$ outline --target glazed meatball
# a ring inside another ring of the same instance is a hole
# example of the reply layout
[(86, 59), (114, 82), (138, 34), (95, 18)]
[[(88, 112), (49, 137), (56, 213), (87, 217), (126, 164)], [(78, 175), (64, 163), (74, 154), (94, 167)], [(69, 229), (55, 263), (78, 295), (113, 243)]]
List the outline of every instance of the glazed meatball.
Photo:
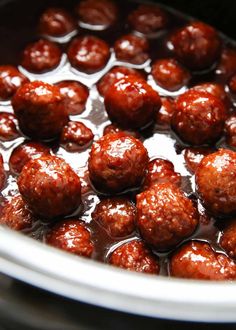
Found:
[(190, 73), (181, 65), (174, 59), (170, 58), (171, 59), (160, 59), (155, 61), (152, 66), (152, 75), (156, 83), (161, 87), (169, 91), (176, 91), (183, 87), (187, 85), (190, 79)]
[(18, 179), (18, 184), (19, 190), (23, 198), (33, 212), (38, 215), (50, 220), (50, 219), (70, 214), (78, 208), (81, 204), (81, 186), (79, 178), (71, 168), (63, 159), (53, 156), (42, 156), (41, 158), (29, 160), (23, 168)]
[(226, 120), (225, 125), (225, 131), (226, 141), (228, 145), (232, 147), (236, 147), (236, 116), (234, 115), (232, 115)]
[(10, 157), (9, 162), (10, 169), (13, 174), (19, 175), (21, 172), (25, 164), (32, 159), (36, 159), (39, 158), (44, 155), (48, 155), (50, 154), (50, 150), (47, 146), (42, 144), (38, 142), (28, 141), (26, 141), (15, 148), (12, 152)]
[(104, 128), (103, 135), (110, 134), (118, 133), (122, 133), (122, 132), (128, 135), (130, 135), (138, 139), (141, 137), (139, 133), (137, 131), (131, 130), (123, 130), (119, 127), (118, 126), (113, 124), (110, 124), (108, 125)]
[(148, 162), (148, 156), (147, 151), (141, 142), (133, 137), (122, 133), (118, 133), (114, 134), (108, 134), (104, 136), (99, 140), (93, 143), (88, 162), (88, 166), (91, 180), (95, 187), (100, 191), (108, 193), (118, 193), (130, 188), (134, 188), (140, 185), (146, 170)]
[(4, 205), (0, 215), (0, 224), (6, 225), (12, 229), (19, 231), (28, 229), (32, 228), (33, 223), (35, 222), (35, 219), (28, 207), (20, 195), (16, 195), (13, 197)]
[(158, 93), (151, 88), (145, 81), (136, 77), (130, 76), (122, 79), (118, 81), (110, 87), (109, 92), (105, 96), (104, 102), (105, 104), (105, 108), (111, 121), (114, 122), (124, 129), (131, 129), (140, 128), (149, 124), (153, 122), (156, 112), (160, 109), (161, 101)]
[(63, 81), (56, 84), (56, 85), (60, 90), (61, 95), (64, 97), (64, 101), (67, 112), (70, 115), (77, 115), (82, 113), (85, 109), (86, 103), (89, 95), (89, 91), (87, 87), (81, 83), (76, 81)]
[(14, 94), (18, 88), (24, 84), (24, 83), (29, 82), (29, 79), (22, 74), (16, 67), (8, 65), (1, 65), (0, 68), (0, 100), (4, 101), (10, 99)]
[(220, 137), (223, 132), (224, 124), (226, 117), (227, 111), (224, 105), (219, 98), (217, 98), (211, 94), (205, 92), (193, 90), (189, 90), (178, 97), (176, 101), (176, 110), (172, 118), (172, 127), (178, 136), (185, 142), (194, 145), (210, 144), (216, 141)]
[(217, 32), (214, 28), (204, 23), (200, 22), (193, 22), (176, 31), (171, 37), (171, 42), (175, 56), (184, 64), (191, 69), (196, 70), (202, 70), (208, 68), (214, 64), (218, 58), (220, 54), (221, 46), (221, 41)]
[(170, 261), (170, 275), (176, 277), (193, 279), (204, 280), (231, 280), (236, 278), (236, 266), (234, 262), (222, 253), (216, 253), (208, 243), (197, 241), (191, 241), (183, 246), (175, 252)]
[(169, 161), (164, 159), (158, 158), (149, 162), (146, 175), (142, 186), (143, 190), (145, 190), (156, 184), (163, 183), (167, 183), (169, 182), (176, 185), (176, 186), (180, 186), (181, 184), (181, 175), (178, 173), (174, 171), (174, 164)]
[(123, 36), (115, 42), (114, 47), (115, 55), (118, 60), (130, 63), (139, 65), (144, 63), (145, 62), (146, 62), (149, 57), (148, 53), (149, 49), (149, 44), (146, 38), (137, 36), (132, 34), (128, 34), (128, 35)]
[(63, 98), (58, 87), (46, 83), (35, 81), (34, 82), (28, 83), (19, 88), (12, 99), (12, 105), (16, 116), (18, 120), (21, 131), (27, 136), (31, 138), (46, 140), (57, 137), (61, 132), (64, 125), (68, 122), (68, 118)]
[(227, 79), (228, 78), (236, 71), (236, 49), (235, 49), (227, 47), (222, 50), (218, 65), (217, 64), (216, 71), (217, 75)]
[(195, 175), (197, 191), (204, 204), (208, 211), (212, 213), (217, 216), (224, 215), (230, 215), (236, 213), (236, 180), (235, 182), (236, 174), (236, 152), (229, 150), (221, 149), (216, 152), (204, 157), (198, 167)]
[(16, 119), (14, 115), (10, 113), (4, 112), (0, 112), (0, 141), (10, 141), (16, 139), (19, 135), (19, 133), (16, 126)]
[(125, 237), (129, 235), (133, 232), (135, 228), (136, 216), (136, 208), (128, 199), (122, 198), (109, 198), (103, 200), (96, 206), (95, 210), (92, 215), (92, 219), (98, 223), (113, 237)]
[(83, 36), (74, 39), (71, 43), (68, 50), (68, 58), (72, 66), (78, 70), (90, 74), (98, 71), (102, 69), (107, 63), (109, 59), (110, 55), (110, 50), (108, 44), (104, 41), (94, 36)]
[(94, 135), (91, 129), (86, 126), (81, 122), (71, 121), (69, 121), (67, 125), (63, 128), (60, 139), (60, 144), (68, 151), (73, 152), (80, 151), (86, 148), (92, 143), (94, 136)]
[(131, 13), (128, 18), (128, 21), (132, 28), (141, 33), (146, 34), (154, 33), (164, 29), (167, 27), (169, 19), (167, 14), (164, 10), (159, 7), (155, 5), (147, 4), (140, 4), (137, 9), (132, 12)]
[(0, 155), (0, 191), (2, 190), (5, 184), (6, 178), (6, 176), (4, 168), (3, 158), (1, 152)]
[(92, 254), (94, 249), (94, 245), (91, 239), (91, 235), (89, 231), (86, 227), (84, 223), (75, 219), (68, 220), (62, 221), (56, 224), (49, 232), (46, 236), (46, 243), (50, 245), (55, 247), (77, 255), (85, 257), (90, 258)]
[(65, 9), (59, 8), (47, 8), (42, 14), (39, 21), (39, 30), (42, 34), (54, 37), (58, 37), (66, 35), (75, 30), (76, 30), (76, 23), (73, 17)]
[(220, 238), (220, 244), (221, 246), (231, 258), (236, 258), (236, 222), (234, 218), (224, 229)]
[(25, 69), (31, 72), (36, 73), (43, 73), (51, 70), (57, 67), (60, 63), (62, 54), (60, 48), (54, 43), (50, 41), (41, 39), (39, 41), (29, 44), (24, 50), (22, 59), (21, 64)]
[(142, 273), (159, 274), (160, 269), (158, 261), (156, 257), (152, 253), (145, 245), (142, 241), (137, 240), (133, 240), (122, 245), (116, 248), (112, 253), (109, 260), (110, 264), (114, 265), (114, 266), (129, 270), (130, 271), (134, 271)]
[(210, 154), (214, 152), (214, 149), (205, 147), (197, 147), (193, 148), (189, 147), (189, 148), (184, 149), (184, 154), (185, 164), (188, 170), (193, 174), (195, 173), (201, 161), (205, 156)]
[(110, 26), (116, 22), (118, 15), (118, 8), (115, 2), (111, 0), (81, 0), (76, 10), (79, 17), (79, 20), (83, 23), (84, 23), (96, 26), (103, 28), (106, 28)]
[(145, 76), (138, 71), (134, 69), (122, 66), (117, 66), (119, 67), (114, 67), (108, 72), (103, 76), (97, 84), (97, 88), (99, 92), (102, 96), (106, 96), (105, 95), (109, 89), (114, 83), (123, 78), (130, 75), (135, 76), (142, 79)]
[(158, 250), (169, 250), (191, 235), (195, 230), (199, 221), (198, 213), (191, 200), (186, 197), (182, 191), (173, 184), (168, 182), (151, 186), (149, 189), (137, 195), (137, 208), (138, 212), (137, 219), (137, 224), (141, 234), (147, 243), (153, 245)]
[(162, 129), (169, 129), (171, 125), (171, 123), (172, 117), (175, 111), (175, 103), (173, 99), (169, 97), (161, 97), (161, 103), (162, 103), (161, 107), (157, 113), (156, 114), (156, 119), (155, 121), (159, 128)]

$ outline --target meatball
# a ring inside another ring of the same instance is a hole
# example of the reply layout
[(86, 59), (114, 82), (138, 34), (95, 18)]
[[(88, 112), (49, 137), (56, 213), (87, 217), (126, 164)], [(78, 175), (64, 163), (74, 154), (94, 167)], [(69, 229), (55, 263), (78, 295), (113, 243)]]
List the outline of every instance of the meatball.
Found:
[(227, 111), (220, 99), (206, 92), (193, 90), (189, 90), (178, 97), (176, 101), (176, 110), (172, 118), (172, 127), (178, 136), (185, 142), (194, 145), (210, 144), (216, 141), (220, 137), (223, 132), (224, 124), (226, 117)]
[(95, 26), (101, 27), (102, 28), (106, 28), (112, 25), (116, 22), (118, 15), (118, 8), (115, 2), (111, 0), (81, 0), (76, 10), (79, 17), (79, 19), (82, 23), (89, 24)]
[(232, 115), (226, 120), (225, 125), (225, 131), (226, 141), (228, 145), (232, 147), (236, 147), (236, 116), (234, 115)]
[(200, 22), (193, 22), (176, 31), (171, 37), (171, 42), (175, 56), (189, 68), (195, 70), (201, 70), (206, 69), (213, 65), (219, 57), (221, 48), (221, 41), (217, 32), (214, 28), (204, 23)]
[(59, 8), (47, 8), (42, 14), (39, 21), (39, 30), (42, 34), (54, 37), (58, 37), (66, 35), (75, 30), (76, 30), (76, 23), (73, 17), (65, 9)]
[(20, 195), (16, 195), (13, 197), (4, 205), (0, 215), (0, 224), (6, 225), (12, 229), (19, 231), (28, 229), (32, 228), (33, 224), (35, 221), (35, 219), (28, 207)]
[(138, 71), (134, 69), (122, 66), (116, 66), (118, 67), (114, 67), (108, 72), (103, 76), (97, 84), (97, 88), (99, 92), (102, 96), (106, 96), (105, 95), (109, 89), (114, 83), (123, 78), (130, 75), (135, 76), (142, 79), (145, 76)]
[(39, 158), (44, 155), (48, 155), (50, 154), (50, 150), (47, 146), (37, 142), (29, 141), (27, 141), (17, 146), (12, 152), (9, 161), (9, 166), (12, 173), (18, 175), (20, 174), (25, 164), (32, 159), (36, 159)]
[(157, 184), (152, 186), (147, 190), (137, 195), (137, 209), (138, 213), (137, 218), (137, 224), (141, 234), (147, 243), (152, 245), (159, 251), (171, 249), (194, 232), (199, 222), (199, 215), (191, 200), (187, 198), (181, 190), (171, 183), (166, 182), (166, 183)]
[(84, 223), (75, 219), (71, 219), (69, 220), (65, 220), (58, 223), (50, 230), (46, 236), (46, 243), (50, 245), (55, 247), (77, 255), (85, 257), (90, 258), (92, 254), (94, 249), (94, 245), (91, 239), (91, 235), (89, 231), (86, 227)]
[(185, 164), (188, 170), (193, 174), (195, 173), (201, 161), (205, 156), (210, 154), (214, 152), (214, 149), (205, 147), (197, 147), (193, 148), (189, 147), (189, 148), (184, 149), (184, 154)]
[(50, 219), (70, 214), (78, 208), (81, 204), (81, 186), (79, 178), (71, 168), (63, 159), (54, 156), (46, 155), (39, 158), (30, 160), (23, 168), (18, 179), (18, 186), (23, 198), (33, 212), (38, 215), (50, 220)]
[(140, 185), (146, 170), (148, 162), (148, 155), (147, 151), (141, 142), (133, 137), (122, 133), (118, 133), (114, 134), (108, 134), (104, 136), (99, 140), (93, 143), (88, 162), (88, 166), (91, 180), (95, 187), (100, 191), (108, 193), (118, 193), (130, 188), (134, 188)]
[(223, 78), (229, 78), (236, 70), (236, 49), (235, 49), (227, 47), (222, 50), (218, 65), (217, 64), (216, 71), (217, 75), (221, 76)]
[(68, 122), (68, 118), (63, 98), (58, 87), (46, 83), (35, 81), (34, 82), (28, 83), (19, 88), (12, 99), (12, 105), (16, 116), (18, 120), (21, 131), (27, 136), (31, 138), (46, 140), (56, 137), (60, 134), (63, 127)]
[(0, 100), (4, 101), (10, 99), (14, 94), (18, 88), (24, 84), (24, 83), (29, 82), (29, 79), (22, 74), (16, 67), (8, 65), (1, 65), (0, 68)]
[(2, 156), (0, 152), (0, 191), (2, 190), (5, 184), (6, 178), (5, 170), (4, 169), (3, 157)]
[(141, 137), (139, 133), (137, 131), (131, 130), (123, 130), (119, 127), (118, 126), (113, 124), (110, 124), (108, 125), (104, 128), (103, 135), (109, 134), (120, 133), (122, 132), (128, 135), (130, 135), (138, 139)]
[(171, 59), (160, 59), (155, 61), (152, 66), (152, 75), (156, 83), (163, 88), (169, 91), (176, 91), (183, 87), (187, 85), (190, 79), (190, 73), (181, 65), (174, 59), (170, 58)]
[(133, 232), (135, 228), (136, 216), (136, 208), (128, 199), (124, 198), (109, 198), (103, 200), (96, 206), (95, 210), (92, 215), (92, 219), (98, 223), (113, 237), (125, 237), (129, 235)]
[(109, 59), (110, 55), (110, 50), (108, 44), (104, 41), (94, 36), (83, 36), (74, 39), (71, 43), (68, 50), (68, 58), (72, 66), (78, 70), (90, 74), (98, 71), (102, 69), (107, 63)]
[(234, 218), (224, 229), (220, 238), (220, 244), (221, 246), (231, 258), (236, 258), (236, 222)]
[(141, 272), (139, 273), (159, 274), (160, 268), (159, 264), (157, 259), (152, 253), (145, 245), (142, 241), (137, 240), (133, 240), (126, 243), (116, 248), (112, 253), (109, 260), (109, 263), (115, 266), (132, 271)]
[(104, 101), (106, 110), (111, 121), (117, 123), (121, 128), (132, 129), (139, 128), (147, 125), (151, 123), (154, 119), (155, 114), (159, 110), (161, 105), (161, 101), (158, 93), (155, 91), (143, 80), (133, 76), (129, 76), (122, 79), (118, 81), (110, 87), (109, 92), (105, 96)]
[(172, 116), (173, 116), (175, 109), (175, 103), (173, 99), (169, 97), (161, 97), (161, 103), (162, 103), (161, 107), (157, 113), (156, 114), (156, 119), (155, 121), (159, 128), (162, 129), (169, 129), (171, 125)]
[(195, 176), (196, 184), (196, 188), (199, 195), (208, 211), (212, 213), (217, 216), (223, 215), (227, 216), (236, 213), (236, 179), (236, 152), (229, 150), (224, 149), (220, 149), (220, 150), (204, 157), (198, 167)]
[(148, 50), (149, 52), (149, 44), (146, 38), (137, 36), (132, 34), (128, 34), (128, 35), (123, 36), (115, 42), (114, 47), (115, 55), (118, 60), (134, 64), (140, 65), (147, 61), (149, 57)]
[(64, 99), (65, 106), (69, 115), (77, 115), (82, 113), (85, 109), (86, 103), (89, 95), (89, 91), (87, 87), (81, 83), (76, 81), (63, 81), (56, 84), (56, 85), (60, 90), (61, 95), (65, 98)]
[(62, 54), (60, 48), (54, 43), (50, 41), (41, 39), (39, 41), (29, 44), (24, 50), (22, 59), (21, 64), (25, 69), (31, 72), (36, 73), (43, 73), (51, 70), (57, 67), (60, 63)]
[(174, 171), (174, 164), (169, 161), (164, 159), (158, 158), (149, 162), (146, 175), (142, 186), (143, 190), (145, 190), (156, 184), (163, 183), (167, 183), (169, 182), (177, 186), (181, 186), (181, 175), (178, 173)]
[(66, 150), (71, 152), (80, 151), (84, 149), (89, 146), (92, 142), (93, 141), (94, 135), (91, 129), (86, 126), (81, 122), (71, 121), (69, 121), (67, 125), (63, 128), (60, 139), (60, 143)]
[(0, 141), (10, 141), (16, 139), (19, 135), (19, 133), (16, 126), (16, 119), (14, 115), (10, 113), (4, 112), (0, 112)]
[(230, 79), (228, 85), (230, 90), (232, 94), (235, 94), (232, 96), (235, 96), (236, 92), (236, 74), (234, 74)]
[(178, 250), (174, 254), (171, 258), (170, 263), (170, 275), (176, 277), (193, 279), (208, 280), (231, 280), (236, 278), (236, 266), (234, 262), (222, 253), (216, 253), (208, 243), (197, 241), (191, 241), (184, 245)]
[(166, 28), (168, 24), (169, 20), (169, 18), (166, 12), (158, 6), (149, 4), (141, 4), (129, 15), (128, 20), (129, 23), (133, 29), (144, 34), (148, 34), (157, 32)]

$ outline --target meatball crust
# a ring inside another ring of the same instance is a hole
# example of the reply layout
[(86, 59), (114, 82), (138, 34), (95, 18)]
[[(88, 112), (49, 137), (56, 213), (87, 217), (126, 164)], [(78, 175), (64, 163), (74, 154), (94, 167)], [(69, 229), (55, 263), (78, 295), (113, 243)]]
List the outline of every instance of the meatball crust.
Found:
[(221, 48), (221, 41), (219, 36), (216, 30), (212, 27), (204, 23), (195, 21), (190, 23), (184, 27), (176, 31), (171, 37), (171, 41), (174, 53), (178, 60), (185, 64), (188, 68), (195, 70), (201, 70), (206, 69), (214, 64), (218, 58), (220, 54)]
[(226, 79), (230, 77), (236, 70), (236, 49), (228, 47), (226, 47), (222, 50), (221, 54), (218, 65), (217, 64), (216, 70), (216, 74)]
[(159, 264), (157, 259), (152, 253), (145, 245), (142, 241), (138, 240), (133, 240), (120, 246), (114, 250), (110, 256), (109, 263), (115, 266), (132, 271), (143, 273), (155, 274), (159, 274), (160, 268)]
[(162, 129), (169, 129), (171, 125), (171, 123), (172, 117), (175, 111), (175, 103), (173, 99), (169, 97), (161, 97), (161, 107), (157, 113), (156, 112), (156, 117), (155, 121), (159, 128)]
[(23, 85), (24, 83), (29, 82), (29, 79), (20, 72), (16, 67), (8, 65), (1, 65), (0, 68), (0, 99), (1, 101), (5, 101), (11, 98), (19, 87)]
[(236, 116), (234, 115), (232, 115), (226, 120), (225, 125), (225, 135), (227, 144), (232, 147), (236, 147)]
[(180, 249), (175, 252), (171, 258), (170, 263), (170, 275), (176, 277), (192, 279), (205, 280), (232, 280), (236, 278), (236, 265), (232, 260), (222, 253), (216, 253), (208, 243), (197, 241), (190, 241), (182, 246)]
[(72, 66), (78, 70), (89, 74), (94, 73), (102, 69), (107, 63), (109, 59), (110, 55), (110, 51), (109, 47), (107, 43), (101, 39), (94, 36), (89, 35), (75, 38), (71, 43), (69, 47), (67, 55), (70, 62)]
[(39, 21), (39, 29), (40, 33), (46, 35), (54, 37), (58, 37), (63, 36), (70, 33), (75, 30), (76, 30), (76, 24), (75, 20), (69, 12), (62, 8), (47, 8), (42, 14)]
[(146, 38), (138, 36), (132, 34), (128, 34), (123, 36), (115, 42), (114, 47), (115, 54), (118, 60), (138, 65), (140, 65), (147, 61), (149, 57), (148, 53), (149, 49), (149, 44)]
[(44, 39), (40, 39), (40, 40), (30, 44), (26, 47), (23, 53), (21, 64), (25, 69), (31, 72), (36, 73), (43, 73), (51, 70), (57, 67), (60, 63), (62, 54), (60, 48), (53, 42)]
[(120, 198), (115, 197), (111, 198), (108, 198), (101, 201), (96, 207), (92, 215), (92, 219), (98, 223), (107, 231), (109, 235), (116, 238), (119, 237), (124, 237), (128, 236), (133, 232), (135, 228), (136, 216), (136, 207), (129, 200), (125, 198)]
[(161, 87), (169, 91), (176, 91), (183, 87), (187, 85), (190, 79), (190, 74), (187, 69), (186, 69), (181, 65), (174, 59), (172, 58), (168, 58), (170, 59), (159, 59), (154, 62), (152, 66), (152, 75), (156, 83)]
[(4, 112), (0, 112), (0, 141), (10, 141), (16, 139), (19, 135), (19, 133), (16, 126), (16, 119), (14, 115), (10, 113)]
[(136, 138), (137, 139), (139, 139), (141, 137), (138, 131), (130, 130), (124, 130), (119, 127), (119, 126), (112, 124), (110, 124), (106, 126), (103, 131), (103, 135), (110, 134), (118, 133), (122, 133), (122, 132), (128, 135), (130, 135)]
[(217, 216), (223, 215), (227, 216), (236, 213), (236, 152), (229, 150), (224, 149), (220, 149), (220, 150), (204, 157), (198, 167), (195, 176), (196, 185), (196, 189), (199, 195), (208, 211), (212, 213)]
[(55, 156), (43, 156), (40, 158), (30, 160), (23, 168), (19, 176), (17, 181), (20, 193), (25, 201), (33, 212), (38, 215), (50, 220), (50, 219), (70, 214), (78, 208), (81, 204), (81, 188), (80, 179), (67, 163), (62, 159)]
[(27, 136), (34, 139), (48, 140), (56, 137), (60, 134), (63, 127), (68, 121), (68, 117), (63, 98), (58, 87), (39, 81), (36, 81), (25, 84), (19, 88), (12, 99), (12, 105), (16, 116), (18, 120), (21, 131)]
[(137, 209), (138, 213), (137, 218), (137, 225), (143, 238), (144, 238), (147, 243), (153, 245), (158, 250), (168, 250), (179, 244), (184, 239), (190, 236), (195, 230), (199, 221), (198, 213), (191, 200), (187, 198), (181, 190), (171, 183), (160, 183), (162, 184), (157, 184), (137, 195)]
[(95, 187), (100, 191), (107, 193), (118, 193), (128, 189), (138, 187), (141, 183), (147, 167), (148, 161), (148, 152), (140, 141), (129, 135), (122, 133), (117, 133), (115, 134), (108, 134), (104, 136), (99, 140), (93, 143), (88, 162), (88, 166), (91, 180)]
[(194, 145), (211, 144), (217, 140), (223, 132), (224, 124), (227, 115), (227, 111), (223, 103), (217, 98), (211, 94), (205, 92), (193, 90), (189, 90), (178, 97), (176, 101), (176, 110), (172, 118), (172, 127), (178, 136), (185, 142)]
[(92, 254), (94, 249), (94, 245), (92, 241), (90, 233), (83, 222), (76, 219), (71, 219), (69, 220), (65, 220), (61, 221), (55, 225), (48, 233), (45, 240), (47, 244), (74, 254), (85, 257), (90, 258)]
[(229, 257), (236, 259), (236, 220), (234, 219), (230, 221), (223, 230), (220, 239), (220, 244), (221, 246), (226, 252)]
[(20, 174), (25, 164), (32, 159), (36, 159), (39, 158), (44, 155), (49, 155), (50, 153), (50, 149), (45, 145), (38, 142), (29, 141), (25, 141), (25, 142), (17, 146), (12, 152), (9, 161), (9, 166), (12, 173), (18, 175)]
[(184, 149), (184, 154), (185, 164), (188, 170), (193, 174), (195, 173), (201, 161), (205, 156), (210, 154), (214, 152), (215, 150), (211, 148), (203, 147), (197, 147), (193, 148), (189, 147), (189, 148)]
[(0, 152), (0, 191), (2, 190), (5, 184), (6, 178), (5, 170), (4, 169), (4, 164), (2, 155)]
[(154, 119), (156, 112), (160, 109), (161, 105), (161, 101), (158, 93), (151, 88), (145, 81), (136, 77), (130, 76), (119, 80), (115, 84), (110, 87), (109, 92), (105, 96), (104, 102), (105, 104), (105, 108), (111, 121), (116, 123), (121, 127), (129, 129), (141, 128), (151, 123)]
[(67, 151), (72, 152), (81, 151), (86, 148), (92, 143), (94, 136), (94, 135), (91, 129), (86, 126), (81, 122), (71, 121), (70, 120), (64, 128), (63, 128), (60, 139), (60, 143)]

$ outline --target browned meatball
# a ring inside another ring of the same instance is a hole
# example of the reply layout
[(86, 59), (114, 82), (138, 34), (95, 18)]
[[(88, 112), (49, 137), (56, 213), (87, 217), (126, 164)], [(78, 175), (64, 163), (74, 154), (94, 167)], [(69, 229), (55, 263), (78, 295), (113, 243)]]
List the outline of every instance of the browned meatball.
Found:
[(162, 30), (166, 28), (169, 20), (168, 15), (163, 9), (155, 5), (149, 4), (141, 4), (129, 15), (128, 19), (129, 23), (135, 30), (144, 34), (148, 34), (156, 32)]
[(10, 157), (9, 162), (10, 169), (13, 174), (19, 175), (21, 172), (25, 164), (32, 159), (36, 159), (39, 158), (44, 155), (48, 155), (50, 154), (50, 150), (47, 146), (37, 142), (30, 141), (26, 141), (15, 148), (12, 152)]
[(24, 50), (22, 59), (21, 64), (25, 69), (31, 72), (36, 73), (43, 73), (47, 71), (51, 70), (57, 67), (60, 63), (62, 54), (60, 48), (54, 43), (50, 41), (41, 39), (39, 41), (29, 44)]
[(87, 87), (81, 83), (76, 81), (63, 81), (56, 84), (56, 85), (60, 90), (61, 95), (64, 97), (64, 101), (67, 112), (70, 115), (77, 115), (82, 113), (85, 109), (86, 103), (89, 95), (89, 91)]
[(128, 34), (128, 35), (123, 36), (115, 42), (114, 46), (114, 50), (117, 58), (118, 60), (123, 61), (134, 64), (142, 64), (147, 61), (149, 57), (148, 53), (149, 49), (149, 44), (146, 38), (137, 36), (132, 34)]
[(205, 156), (210, 154), (214, 152), (214, 149), (205, 147), (197, 147), (193, 148), (189, 147), (189, 148), (184, 149), (184, 154), (185, 164), (187, 168), (190, 172), (194, 174), (196, 171), (201, 161)]
[(118, 81), (110, 87), (109, 92), (105, 95), (105, 99), (104, 101), (106, 110), (111, 121), (117, 123), (121, 127), (129, 129), (134, 128), (139, 128), (147, 125), (151, 123), (154, 119), (155, 114), (159, 110), (161, 105), (161, 101), (158, 93), (155, 91), (143, 80), (133, 76), (128, 76)]
[(0, 112), (0, 141), (9, 141), (13, 140), (19, 136), (19, 133), (16, 126), (16, 119), (14, 115), (10, 113), (4, 112)]
[(111, 0), (81, 0), (76, 10), (78, 15), (81, 22), (84, 23), (104, 28), (106, 28), (113, 24), (114, 24), (117, 19), (118, 15), (118, 8), (115, 2)]
[(236, 116), (234, 115), (232, 115), (226, 120), (225, 125), (225, 132), (226, 140), (227, 144), (231, 146), (232, 147), (236, 147)]
[(230, 222), (224, 229), (220, 238), (220, 244), (221, 246), (231, 258), (236, 258), (236, 223), (235, 219), (234, 219), (230, 221)]
[(94, 137), (94, 135), (91, 129), (86, 126), (81, 122), (71, 121), (70, 120), (64, 128), (63, 128), (60, 139), (60, 144), (67, 150), (71, 152), (80, 151), (84, 149), (89, 146), (92, 142)]
[(1, 152), (0, 154), (0, 191), (2, 190), (5, 184), (6, 176), (4, 168), (3, 158)]
[(124, 237), (129, 235), (133, 232), (135, 228), (136, 216), (136, 207), (128, 199), (124, 198), (109, 198), (103, 200), (96, 206), (95, 210), (92, 214), (92, 219), (97, 222), (113, 237)]
[(183, 246), (175, 252), (170, 261), (170, 275), (176, 277), (193, 279), (206, 280), (229, 280), (236, 279), (236, 266), (234, 262), (228, 257), (221, 253), (216, 253), (208, 243), (197, 241), (191, 241)]
[(121, 192), (127, 189), (134, 188), (140, 185), (146, 170), (148, 162), (148, 156), (147, 151), (141, 142), (133, 137), (122, 133), (118, 133), (114, 134), (108, 134), (104, 136), (99, 140), (93, 143), (88, 163), (90, 178), (95, 187), (100, 191), (108, 193), (116, 193)]
[(103, 135), (109, 134), (120, 133), (122, 132), (128, 135), (130, 135), (138, 139), (140, 138), (140, 134), (136, 131), (132, 130), (124, 130), (119, 127), (118, 126), (113, 124), (110, 124), (108, 125), (104, 128)]
[(228, 78), (236, 71), (236, 49), (227, 47), (226, 47), (222, 50), (221, 54), (218, 65), (217, 65), (216, 69), (216, 73), (222, 77), (227, 79)]
[(163, 88), (169, 91), (176, 91), (183, 87), (187, 85), (190, 79), (190, 73), (181, 65), (174, 59), (170, 58), (171, 59), (160, 59), (155, 61), (152, 66), (152, 75), (156, 83), (162, 87)]
[(35, 219), (32, 214), (28, 207), (20, 195), (16, 195), (13, 197), (4, 205), (0, 215), (0, 224), (6, 225), (12, 229), (19, 231), (32, 228), (33, 222), (34, 224)]
[(39, 30), (42, 34), (50, 36), (57, 37), (63, 36), (75, 30), (76, 30), (76, 23), (74, 19), (71, 14), (64, 9), (60, 8), (47, 8), (42, 14), (39, 21)]
[(18, 184), (19, 190), (24, 200), (26, 201), (30, 208), (34, 213), (47, 219), (51, 219), (57, 217), (67, 215), (76, 210), (81, 204), (81, 186), (79, 178), (71, 168), (63, 159), (53, 156), (43, 156), (40, 158), (31, 160), (24, 166), (18, 179)]
[(224, 149), (220, 149), (220, 150), (204, 157), (198, 167), (195, 175), (197, 191), (205, 206), (207, 210), (211, 212), (217, 216), (224, 215), (230, 215), (236, 213), (236, 166), (236, 152), (229, 150)]
[(145, 245), (142, 241), (137, 240), (133, 240), (122, 245), (116, 248), (112, 253), (109, 260), (110, 264), (130, 271), (134, 271), (142, 273), (159, 274), (160, 269), (158, 261), (156, 257), (152, 253)]
[(151, 186), (152, 187), (137, 195), (137, 207), (138, 213), (137, 220), (137, 224), (141, 234), (147, 243), (153, 245), (158, 251), (167, 250), (174, 247), (184, 239), (190, 236), (195, 230), (198, 224), (199, 218), (198, 213), (191, 200), (187, 198), (181, 190), (171, 183), (162, 183)]
[(145, 190), (156, 184), (163, 183), (167, 183), (169, 182), (176, 185), (176, 186), (180, 186), (181, 184), (181, 175), (178, 173), (174, 171), (174, 164), (169, 161), (164, 159), (158, 158), (149, 162), (146, 175), (142, 186), (143, 190)]
[(157, 113), (156, 114), (156, 119), (155, 121), (159, 128), (163, 129), (167, 129), (170, 128), (171, 124), (172, 117), (175, 111), (175, 103), (173, 99), (169, 97), (161, 97), (161, 103), (162, 103), (161, 107)]
[(68, 122), (68, 118), (63, 98), (58, 87), (46, 83), (35, 81), (34, 82), (28, 83), (19, 88), (12, 99), (12, 105), (16, 116), (18, 120), (20, 129), (25, 135), (35, 139), (51, 139), (59, 135), (63, 127)]
[(29, 82), (29, 79), (22, 74), (16, 67), (8, 65), (1, 65), (0, 68), (0, 100), (7, 100), (11, 98), (19, 87), (23, 85), (24, 83)]
[(87, 73), (93, 73), (98, 71), (102, 69), (107, 63), (109, 59), (110, 55), (110, 50), (108, 44), (104, 41), (94, 36), (83, 36), (74, 39), (71, 43), (68, 50), (68, 58), (72, 66), (78, 70)]
[(189, 90), (178, 97), (176, 101), (176, 110), (172, 118), (172, 126), (174, 130), (183, 141), (193, 145), (211, 144), (219, 138), (223, 132), (224, 124), (226, 117), (227, 111), (224, 105), (219, 98), (216, 97), (209, 93), (195, 90)]
[(49, 232), (46, 237), (46, 243), (50, 245), (55, 247), (77, 255), (85, 257), (90, 258), (92, 254), (94, 249), (94, 245), (91, 239), (91, 235), (89, 231), (86, 227), (84, 223), (75, 219), (68, 220), (62, 221), (56, 224)]
[(200, 70), (205, 69), (213, 65), (219, 57), (221, 48), (221, 41), (217, 32), (214, 28), (204, 23), (200, 22), (193, 22), (178, 30), (173, 34), (171, 38), (171, 42), (173, 47), (173, 51), (176, 57), (188, 67), (194, 70)]

